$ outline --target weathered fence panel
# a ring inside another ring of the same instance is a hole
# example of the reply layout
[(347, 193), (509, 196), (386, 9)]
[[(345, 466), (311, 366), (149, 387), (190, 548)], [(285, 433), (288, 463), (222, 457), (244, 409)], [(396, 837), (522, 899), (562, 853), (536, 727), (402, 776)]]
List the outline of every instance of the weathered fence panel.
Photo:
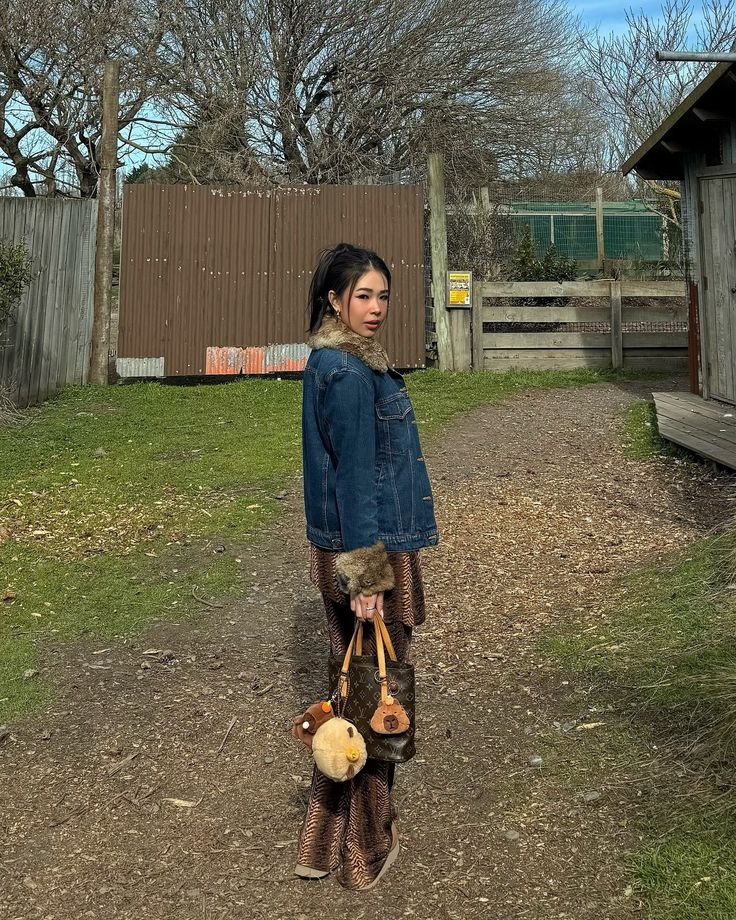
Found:
[(24, 242), (32, 259), (33, 280), (22, 298), (15, 317), (0, 328), (0, 384), (17, 406), (23, 407), (40, 402), (69, 383), (85, 383), (87, 378), (93, 306), (94, 266), (97, 202), (90, 200), (0, 198), (0, 237), (15, 243)]
[[(657, 371), (686, 370), (688, 349), (686, 288), (683, 282), (606, 281), (573, 282), (482, 282), (474, 285), (473, 306), (473, 365), (475, 369), (506, 370), (513, 368), (564, 369), (579, 367), (629, 367)], [(541, 306), (497, 304), (497, 300), (530, 298), (605, 299), (604, 306), (589, 303)], [(627, 304), (630, 298), (668, 298), (663, 306)], [(501, 325), (502, 331), (484, 331), (484, 324)], [(561, 324), (550, 332), (549, 324)]]

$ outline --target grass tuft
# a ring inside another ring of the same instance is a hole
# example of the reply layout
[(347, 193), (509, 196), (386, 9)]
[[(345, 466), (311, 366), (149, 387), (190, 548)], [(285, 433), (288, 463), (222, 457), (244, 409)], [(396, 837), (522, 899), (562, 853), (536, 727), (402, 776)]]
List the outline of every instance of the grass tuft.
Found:
[(650, 399), (630, 404), (625, 411), (625, 453), (632, 460), (649, 460), (657, 458), (671, 458), (692, 461), (697, 459), (696, 455), (665, 439), (659, 434), (655, 404)]
[(709, 536), (670, 556), (663, 564), (642, 569), (621, 579), (614, 589), (606, 614), (596, 621), (597, 629), (574, 634), (562, 629), (544, 638), (543, 650), (563, 666), (594, 678), (589, 705), (603, 705), (618, 696), (617, 710), (629, 711), (621, 725), (634, 734), (628, 741), (624, 732), (607, 732), (601, 759), (622, 760), (628, 750), (633, 758), (643, 747), (668, 748), (675, 756), (661, 761), (659, 769), (668, 768), (656, 781), (666, 783), (666, 792), (652, 800), (648, 817), (648, 839), (632, 860), (633, 879), (652, 920), (731, 920), (736, 916), (736, 643), (736, 531), (731, 529)]

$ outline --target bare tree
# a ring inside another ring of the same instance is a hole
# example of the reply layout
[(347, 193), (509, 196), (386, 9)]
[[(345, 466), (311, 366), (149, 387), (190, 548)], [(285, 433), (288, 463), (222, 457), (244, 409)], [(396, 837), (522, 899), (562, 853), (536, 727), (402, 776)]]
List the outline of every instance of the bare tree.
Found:
[(700, 19), (694, 21), (695, 10), (693, 0), (664, 0), (657, 15), (626, 9), (627, 31), (619, 35), (583, 34), (582, 60), (587, 79), (581, 85), (592, 107), (606, 126), (606, 151), (609, 169), (618, 169), (622, 163), (685, 97), (714, 65), (700, 62), (656, 62), (656, 50), (676, 50), (729, 51), (736, 38), (736, 0), (704, 0)]
[(119, 119), (123, 129), (144, 119), (146, 103), (154, 99), (162, 78), (163, 59), (160, 53), (165, 30), (156, 0), (13, 0), (0, 9), (0, 153), (11, 166), (8, 183), (26, 196), (64, 194), (95, 196), (99, 169), (98, 159), (101, 133), (101, 78), (105, 56), (117, 56), (121, 61), (123, 91)]
[(509, 167), (531, 136), (541, 137), (554, 118), (557, 102), (569, 86), (568, 62), (577, 25), (563, 0), (499, 0), (493, 4), (478, 0), (290, 0), (172, 0), (171, 38), (172, 82), (167, 88), (167, 123), (183, 118), (189, 130), (181, 136), (178, 154), (183, 172), (228, 174), (234, 179), (306, 183), (372, 181), (394, 172), (421, 179), (428, 149), (444, 150), (449, 182), (458, 177), (471, 184)]

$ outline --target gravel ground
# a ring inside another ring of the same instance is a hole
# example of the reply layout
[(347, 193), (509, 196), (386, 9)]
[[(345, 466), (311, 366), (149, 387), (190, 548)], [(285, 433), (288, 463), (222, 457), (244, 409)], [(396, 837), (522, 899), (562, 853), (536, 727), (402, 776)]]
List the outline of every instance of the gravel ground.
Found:
[[(523, 393), (497, 406), (485, 406), (458, 419), (424, 448), (436, 495), (441, 545), (423, 553), (428, 605), (427, 624), (417, 631), (414, 653), (419, 687), (418, 756), (398, 771), (397, 796), (403, 852), (381, 887), (368, 893), (345, 892), (333, 881), (305, 883), (292, 877), (296, 837), (312, 772), (308, 754), (293, 743), (288, 730), (292, 715), (321, 694), (326, 644), (319, 597), (308, 580), (299, 483), (291, 484), (280, 523), (243, 558), (243, 597), (191, 624), (159, 626), (127, 642), (61, 646), (47, 653), (41, 669), (58, 690), (49, 710), (15, 726), (0, 745), (0, 915), (8, 920), (277, 918), (336, 920), (392, 917), (615, 920), (639, 916), (636, 900), (627, 889), (624, 857), (639, 835), (640, 778), (621, 764), (610, 765), (610, 782), (600, 785), (601, 764), (591, 765), (592, 789), (580, 765), (599, 756), (595, 730), (576, 734), (575, 768), (543, 766), (561, 729), (593, 723), (583, 688), (544, 661), (537, 650), (539, 634), (555, 622), (572, 622), (603, 601), (611, 578), (697, 538), (723, 519), (734, 478), (704, 464), (626, 459), (622, 445), (622, 411), (630, 402), (649, 396), (652, 386), (638, 382)], [(655, 389), (684, 388), (684, 380), (656, 381)]]

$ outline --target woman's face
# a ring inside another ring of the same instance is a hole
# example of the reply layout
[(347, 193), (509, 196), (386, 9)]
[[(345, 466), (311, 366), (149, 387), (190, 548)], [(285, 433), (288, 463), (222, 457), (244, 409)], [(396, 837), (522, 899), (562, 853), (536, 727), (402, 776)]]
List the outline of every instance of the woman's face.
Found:
[(333, 290), (329, 292), (330, 300), (335, 308), (340, 311), (341, 319), (353, 331), (365, 337), (373, 337), (384, 322), (387, 314), (389, 296), (387, 280), (381, 273), (375, 270), (369, 270), (357, 280), (349, 304), (344, 302), (348, 300), (349, 290), (345, 291), (339, 299)]

